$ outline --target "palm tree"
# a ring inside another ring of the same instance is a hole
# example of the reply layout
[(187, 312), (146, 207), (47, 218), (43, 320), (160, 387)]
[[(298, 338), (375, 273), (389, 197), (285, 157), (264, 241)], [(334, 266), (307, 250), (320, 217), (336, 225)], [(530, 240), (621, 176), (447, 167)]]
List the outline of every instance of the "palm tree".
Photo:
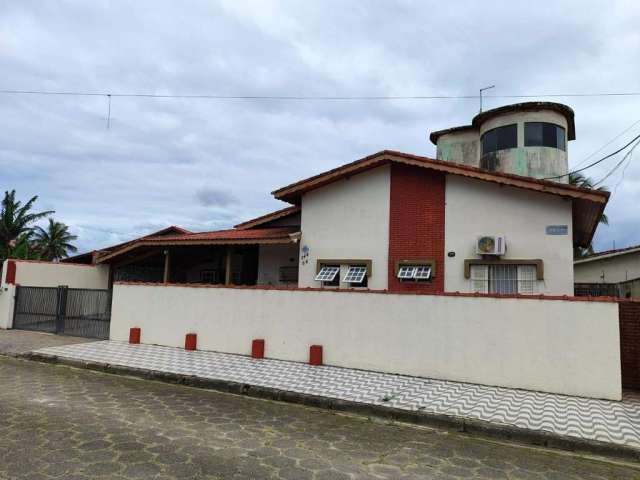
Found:
[(28, 237), (34, 230), (33, 224), (53, 213), (53, 211), (35, 212), (31, 212), (34, 204), (38, 197), (34, 196), (23, 206), (21, 201), (16, 201), (16, 193), (14, 189), (10, 191), (6, 191), (3, 199), (0, 205), (0, 262), (8, 257), (11, 250), (15, 248), (18, 243), (18, 239), (24, 236), (23, 241), (28, 241)]
[[(594, 181), (590, 178), (585, 176), (579, 172), (573, 172), (575, 173), (570, 173), (568, 178), (569, 184), (582, 188), (594, 189)], [(580, 258), (594, 253), (592, 245), (585, 248), (581, 247), (574, 247), (574, 258)], [(598, 223), (609, 226), (608, 216), (604, 213), (602, 213)], [(608, 191), (607, 186), (600, 186), (595, 189), (601, 191)]]
[(50, 218), (46, 230), (41, 227), (36, 227), (34, 232), (33, 243), (40, 256), (43, 260), (56, 261), (68, 257), (68, 252), (76, 252), (77, 249), (71, 242), (77, 239), (77, 236), (72, 234), (68, 231), (68, 226), (62, 223)]

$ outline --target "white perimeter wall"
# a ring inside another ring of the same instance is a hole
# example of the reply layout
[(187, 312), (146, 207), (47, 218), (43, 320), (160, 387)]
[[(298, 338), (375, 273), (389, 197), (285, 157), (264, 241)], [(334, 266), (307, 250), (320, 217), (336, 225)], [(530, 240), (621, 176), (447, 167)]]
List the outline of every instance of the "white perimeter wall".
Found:
[[(102, 265), (95, 266), (87, 265), (63, 264), (46, 262), (14, 260), (16, 265), (16, 275), (15, 284), (25, 286), (54, 287), (65, 285), (71, 288), (107, 289), (109, 280), (109, 267)], [(6, 282), (8, 260), (5, 260), (2, 266), (2, 272), (0, 278), (0, 329), (12, 328), (13, 323), (13, 317), (15, 293), (15, 286)]]
[(307, 362), (310, 344), (323, 344), (325, 364), (460, 381), (611, 399), (621, 399), (621, 389), (618, 310), (617, 303), (528, 299), (386, 294), (347, 292), (120, 285), (114, 286), (111, 334), (113, 340), (127, 341), (130, 327), (142, 327), (142, 343), (183, 347), (185, 333), (197, 332), (199, 349), (249, 355), (252, 339), (265, 338), (267, 357)]
[(574, 264), (574, 274), (576, 283), (617, 283), (640, 278), (640, 252), (634, 252), (613, 257), (605, 258), (582, 263), (578, 262)]
[[(445, 291), (471, 292), (470, 280), (464, 278), (464, 259), (480, 259), (475, 253), (475, 243), (478, 235), (506, 235), (507, 252), (502, 259), (542, 259), (544, 263), (544, 281), (538, 281), (538, 293), (557, 295), (573, 295), (572, 202), (553, 195), (527, 191), (451, 175), (446, 177), (445, 252), (456, 252), (454, 257), (445, 256)], [(545, 234), (547, 225), (568, 225), (568, 235), (558, 236)]]
[[(87, 265), (15, 260), (16, 264), (16, 284), (24, 286), (54, 287), (65, 285), (71, 288), (104, 289), (108, 288), (109, 276), (109, 267), (105, 265)], [(6, 261), (3, 270), (6, 273)]]
[(386, 166), (359, 174), (307, 193), (302, 198), (301, 235), (301, 250), (306, 244), (310, 253), (306, 263), (301, 260), (299, 270), (299, 287), (321, 287), (320, 282), (315, 281), (317, 259), (348, 259), (372, 261), (372, 274), (369, 278), (368, 285), (370, 289), (387, 289), (387, 275), (389, 240), (390, 168)]

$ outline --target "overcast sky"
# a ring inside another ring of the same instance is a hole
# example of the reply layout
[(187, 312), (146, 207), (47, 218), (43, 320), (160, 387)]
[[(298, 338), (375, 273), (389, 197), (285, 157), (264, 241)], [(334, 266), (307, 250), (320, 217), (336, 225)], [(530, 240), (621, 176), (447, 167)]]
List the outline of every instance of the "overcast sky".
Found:
[[(640, 91), (640, 4), (636, 2), (574, 2), (540, 2), (282, 1), (59, 1), (0, 0), (0, 89), (82, 91), (173, 94), (348, 96), (474, 95), (481, 86), (496, 84), (493, 95)], [(106, 128), (107, 100), (101, 97), (32, 96), (0, 95), (0, 189), (16, 189), (20, 199), (39, 194), (38, 208), (56, 210), (55, 218), (70, 225), (82, 250), (103, 247), (174, 223), (194, 231), (223, 228), (284, 206), (268, 194), (276, 188), (383, 149), (394, 149), (422, 155), (436, 156), (427, 132), (468, 123), (478, 109), (478, 100), (362, 101), (272, 101), (115, 98), (112, 103), (110, 130)], [(640, 118), (640, 97), (558, 98), (576, 111), (577, 140), (569, 144), (570, 165), (578, 164)], [(622, 176), (622, 169), (605, 182), (614, 192), (607, 210), (611, 225), (599, 228), (595, 244), (600, 249), (639, 243), (640, 149)], [(640, 123), (593, 158), (611, 152), (640, 132)], [(613, 159), (587, 172), (599, 180), (618, 161)], [(517, 101), (490, 97), (484, 104), (489, 108)]]

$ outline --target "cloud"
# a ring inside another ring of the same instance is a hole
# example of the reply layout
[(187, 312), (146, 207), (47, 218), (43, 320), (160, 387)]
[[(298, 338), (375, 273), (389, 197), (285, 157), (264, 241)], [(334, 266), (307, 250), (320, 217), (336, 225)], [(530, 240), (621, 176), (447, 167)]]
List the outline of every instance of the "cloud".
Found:
[(224, 207), (236, 201), (235, 197), (228, 192), (216, 188), (208, 187), (203, 187), (196, 192), (196, 197), (200, 204), (206, 207), (213, 206)]
[[(638, 90), (640, 46), (640, 6), (629, 2), (608, 2), (606, 16), (597, 2), (555, 2), (553, 12), (520, 2), (398, 2), (195, 1), (185, 4), (163, 0), (72, 2), (25, 1), (0, 4), (0, 88), (123, 92), (243, 95), (389, 95), (474, 94), (482, 85), (497, 84), (493, 94)], [(56, 209), (56, 218), (71, 225), (81, 249), (97, 248), (141, 234), (136, 225), (178, 225), (194, 230), (224, 228), (284, 206), (267, 193), (276, 188), (386, 148), (428, 155), (436, 153), (427, 138), (429, 131), (467, 123), (479, 108), (475, 100), (349, 102), (155, 99), (113, 97), (111, 128), (106, 130), (107, 101), (101, 97), (0, 96), (0, 189), (15, 188), (22, 199), (38, 193), (42, 208)], [(555, 98), (571, 105), (576, 111), (577, 140), (569, 145), (570, 162), (575, 165), (639, 118), (640, 97)], [(640, 162), (633, 161), (607, 209), (611, 224), (596, 234), (596, 247), (640, 243), (633, 205), (640, 203)], [(604, 150), (610, 152), (640, 131), (640, 125)], [(606, 162), (587, 173), (600, 179), (612, 165)], [(487, 109), (514, 101), (487, 97)], [(619, 172), (606, 182), (612, 189), (622, 178)]]

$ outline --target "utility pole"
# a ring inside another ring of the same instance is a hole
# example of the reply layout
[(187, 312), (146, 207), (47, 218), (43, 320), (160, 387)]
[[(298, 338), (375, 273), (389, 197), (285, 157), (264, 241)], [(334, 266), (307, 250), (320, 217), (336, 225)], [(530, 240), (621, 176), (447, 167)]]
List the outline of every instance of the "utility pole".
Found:
[(489, 90), (490, 89), (495, 88), (495, 85), (491, 85), (480, 89), (479, 92), (479, 96), (480, 108), (479, 112), (481, 113), (483, 109), (483, 91)]

